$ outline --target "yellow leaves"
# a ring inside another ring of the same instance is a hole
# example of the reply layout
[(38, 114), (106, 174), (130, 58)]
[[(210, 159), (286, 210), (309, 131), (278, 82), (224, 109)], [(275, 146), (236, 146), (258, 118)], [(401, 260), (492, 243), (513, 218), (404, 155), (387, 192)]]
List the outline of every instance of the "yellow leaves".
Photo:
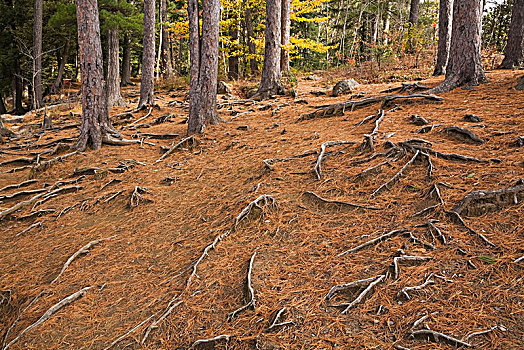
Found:
[(292, 53), (298, 53), (298, 49), (307, 49), (316, 52), (320, 53), (324, 53), (331, 49), (335, 48), (338, 45), (331, 46), (327, 46), (313, 40), (306, 38), (302, 38), (290, 37), (290, 45), (293, 47), (289, 50), (291, 54)]

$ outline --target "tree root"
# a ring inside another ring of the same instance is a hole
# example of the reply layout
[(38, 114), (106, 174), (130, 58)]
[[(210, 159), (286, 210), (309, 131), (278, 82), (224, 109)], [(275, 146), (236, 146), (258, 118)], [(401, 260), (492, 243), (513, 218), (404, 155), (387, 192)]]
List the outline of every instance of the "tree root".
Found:
[(57, 216), (56, 219), (60, 218), (60, 217), (76, 207), (81, 203), (76, 203), (72, 205), (67, 207), (63, 208)]
[(69, 157), (79, 153), (79, 152), (75, 151), (61, 156), (58, 156), (46, 161), (40, 162), (33, 166), (31, 172), (30, 176), (32, 177), (39, 173), (44, 171), (48, 169), (56, 162), (61, 162)]
[(91, 290), (95, 286), (90, 286), (82, 289), (74, 293), (63, 299), (54, 305), (45, 312), (37, 321), (26, 328), (16, 337), (3, 348), (3, 350), (6, 350), (17, 342), (22, 336), (36, 327), (41, 324), (48, 320), (51, 316), (62, 308), (66, 306), (85, 295), (90, 288)]
[(414, 217), (426, 215), (428, 213), (438, 208), (441, 204), (439, 203), (440, 204), (433, 205), (421, 210), (421, 211), (415, 213), (410, 216), (413, 217)]
[(385, 188), (388, 188), (389, 185), (398, 180), (399, 177), (401, 176), (408, 166), (412, 164), (418, 157), (420, 153), (421, 152), (417, 150), (415, 154), (400, 170), (388, 181), (375, 190), (371, 195), (373, 197), (376, 195)]
[(2, 192), (14, 189), (18, 189), (23, 187), (27, 187), (39, 181), (34, 179), (32, 180), (28, 180), (18, 184), (10, 185), (4, 187), (0, 189), (0, 192)]
[(44, 194), (43, 198), (38, 201), (33, 205), (32, 210), (51, 199), (52, 199), (59, 196), (60, 195), (79, 191), (80, 190), (84, 188), (81, 186), (69, 186), (65, 187), (59, 188), (55, 190)]
[(403, 233), (407, 232), (408, 230), (404, 228), (396, 230), (392, 231), (391, 231), (376, 238), (368, 241), (358, 246), (345, 251), (337, 255), (337, 257), (343, 256), (352, 253), (356, 252), (368, 246), (376, 244), (385, 240), (396, 236)]
[(402, 92), (413, 92), (419, 90), (429, 90), (430, 88), (426, 86), (421, 85), (417, 82), (412, 84), (408, 83), (404, 83), (399, 87), (390, 88), (385, 90), (380, 91), (381, 93)]
[(21, 157), (19, 158), (11, 159), (0, 163), (0, 167), (3, 166), (17, 164), (15, 165), (26, 164), (32, 164), (35, 162), (35, 158), (27, 157)]
[(472, 337), (480, 335), (483, 335), (491, 332), (498, 328), (498, 326), (494, 326), (489, 329), (481, 331), (475, 332), (472, 333), (468, 335), (462, 339), (463, 341), (468, 342)]
[(110, 349), (121, 341), (128, 337), (129, 335), (138, 329), (154, 317), (157, 314), (153, 314), (145, 320), (140, 323), (131, 329), (121, 336), (119, 337), (108, 346), (105, 348), (104, 349), (104, 350), (108, 350)]
[(146, 188), (135, 186), (134, 190), (131, 195), (129, 205), (130, 209), (131, 208), (137, 207), (140, 203), (141, 202), (151, 202), (153, 201), (142, 196), (142, 194), (147, 193), (150, 191)]
[(201, 345), (208, 345), (211, 347), (205, 347), (208, 348), (215, 349), (215, 343), (222, 340), (226, 342), (227, 343), (230, 339), (232, 336), (227, 334), (223, 334), (212, 338), (198, 340), (193, 343), (189, 349), (192, 350), (196, 349)]
[(400, 263), (405, 262), (423, 262), (428, 261), (432, 259), (432, 257), (415, 256), (403, 255), (402, 256), (394, 257), (392, 265), (393, 271), (393, 279), (398, 279), (399, 275), (399, 267)]
[(268, 328), (264, 329), (266, 333), (271, 332), (274, 330), (279, 329), (284, 326), (288, 325), (292, 325), (296, 324), (292, 321), (287, 321), (286, 323), (283, 319), (284, 316), (286, 311), (286, 308), (284, 307), (277, 312), (273, 320), (270, 324)]
[(229, 322), (232, 321), (237, 314), (249, 308), (253, 310), (255, 310), (256, 305), (256, 301), (253, 287), (252, 286), (251, 277), (253, 266), (253, 262), (256, 255), (256, 251), (252, 256), (249, 262), (249, 267), (248, 269), (246, 285), (249, 296), (249, 302), (241, 307), (237, 309), (229, 314), (228, 314), (227, 318)]
[(431, 273), (422, 284), (417, 286), (407, 287), (403, 288), (397, 295), (397, 297), (399, 297), (404, 296), (406, 300), (410, 300), (412, 298), (411, 297), (408, 292), (421, 290), (424, 288), (429, 285), (435, 284), (435, 281), (431, 279), (432, 275)]
[(391, 166), (391, 165), (390, 161), (387, 160), (378, 164), (368, 168), (356, 175), (356, 177), (360, 178), (372, 173), (379, 172), (382, 170), (380, 168), (385, 165)]
[(40, 210), (32, 212), (28, 214), (17, 218), (18, 221), (21, 221), (36, 218), (34, 217), (39, 217), (43, 215), (54, 213), (57, 210), (53, 209), (40, 209)]
[(432, 341), (436, 343), (440, 342), (457, 347), (463, 346), (468, 347), (472, 347), (472, 345), (464, 341), (458, 339), (452, 336), (447, 335), (442, 333), (427, 329), (422, 329), (420, 330), (412, 331), (411, 334), (412, 337), (425, 337), (428, 341)]
[(274, 163), (279, 162), (286, 162), (290, 160), (307, 157), (308, 156), (319, 153), (315, 150), (307, 150), (300, 154), (284, 158), (275, 158), (265, 159), (263, 160), (264, 166), (267, 169), (271, 171), (274, 170), (273, 167)]
[(37, 227), (42, 228), (42, 223), (40, 222), (36, 222), (20, 232), (15, 235), (17, 237), (21, 236), (23, 234), (28, 232), (34, 228)]
[(321, 170), (322, 172), (321, 165), (322, 161), (324, 154), (325, 156), (326, 149), (327, 147), (332, 146), (344, 144), (348, 144), (350, 145), (355, 143), (351, 141), (327, 141), (321, 145), (321, 149), (314, 168), (314, 171), (318, 180), (322, 179), (321, 178)]
[(44, 192), (47, 192), (48, 190), (44, 188), (40, 189), (30, 190), (25, 190), (13, 193), (9, 195), (0, 195), (0, 201), (6, 201), (15, 199), (19, 197), (25, 196), (32, 195)]
[[(269, 206), (271, 208), (278, 208), (275, 199), (270, 195), (265, 194), (258, 197), (247, 205), (239, 214), (235, 219), (234, 228), (232, 229), (236, 229), (240, 222), (247, 218), (252, 212), (254, 208), (258, 209), (263, 212), (263, 207)], [(262, 202), (262, 206), (260, 205)]]
[(190, 136), (183, 139), (163, 154), (155, 163), (161, 162), (163, 160), (177, 150), (186, 147), (190, 149), (198, 145), (200, 143), (199, 142), (194, 136)]
[(145, 342), (147, 339), (149, 335), (152, 330), (158, 328), (160, 323), (168, 316), (171, 314), (176, 307), (183, 303), (183, 301), (179, 301), (173, 304), (174, 300), (172, 300), (165, 312), (146, 329), (144, 336), (141, 342), (141, 344), (145, 344)]
[(464, 227), (470, 234), (475, 235), (480, 238), (483, 242), (492, 247), (496, 247), (496, 245), (491, 242), (481, 233), (477, 232), (469, 227), (464, 221), (462, 217), (456, 212), (452, 210), (453, 211), (445, 211), (445, 213), (449, 215), (454, 222)]
[(344, 285), (340, 286), (336, 286), (331, 289), (328, 293), (325, 298), (326, 301), (330, 301), (333, 297), (335, 293), (340, 291), (345, 290), (356, 287), (361, 287), (366, 286), (366, 288), (352, 301), (348, 303), (344, 303), (333, 305), (327, 305), (333, 307), (345, 307), (341, 314), (345, 314), (352, 308), (363, 301), (366, 296), (373, 290), (375, 286), (386, 279), (386, 275), (382, 274), (368, 279), (358, 281)]
[(481, 144), (485, 142), (486, 141), (480, 138), (472, 131), (466, 128), (455, 126), (449, 126), (451, 127), (446, 127), (444, 130), (447, 134), (452, 135), (455, 137), (468, 143), (474, 143)]
[(422, 241), (418, 238), (411, 232), (406, 232), (405, 235), (411, 239), (409, 240), (415, 244), (419, 244), (422, 245), (426, 248), (432, 250), (436, 249), (434, 245), (427, 243)]
[(110, 239), (115, 237), (117, 236), (112, 236), (110, 237), (94, 240), (88, 243), (82, 247), (72, 255), (71, 256), (66, 262), (63, 266), (60, 272), (50, 283), (51, 284), (52, 284), (58, 280), (64, 272), (74, 260), (78, 257), (83, 254), (87, 254), (92, 247), (102, 242)]
[(314, 192), (307, 191), (303, 193), (303, 195), (304, 196), (310, 197), (315, 201), (323, 203), (328, 206), (331, 206), (335, 208), (340, 209), (344, 207), (347, 207), (353, 209), (379, 210), (381, 210), (381, 208), (374, 207), (357, 204), (343, 201), (333, 200), (329, 200), (321, 197), (314, 193)]
[(100, 189), (100, 191), (104, 190), (105, 188), (114, 184), (120, 183), (123, 181), (119, 179), (113, 179), (103, 185)]

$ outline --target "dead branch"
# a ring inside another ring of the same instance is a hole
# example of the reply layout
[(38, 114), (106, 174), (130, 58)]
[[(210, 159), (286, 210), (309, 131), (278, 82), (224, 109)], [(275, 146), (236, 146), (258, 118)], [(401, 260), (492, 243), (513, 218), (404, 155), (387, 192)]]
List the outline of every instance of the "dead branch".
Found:
[(453, 135), (453, 136), (470, 143), (484, 143), (485, 141), (477, 136), (474, 132), (466, 128), (455, 126), (449, 126), (451, 127), (447, 127), (443, 130), (448, 134)]
[(128, 336), (139, 328), (150, 320), (155, 316), (156, 316), (156, 313), (152, 315), (148, 317), (148, 318), (126, 332), (126, 333), (119, 337), (108, 346), (105, 348), (104, 349), (104, 350), (108, 350), (112, 348), (113, 346), (117, 344), (124, 339), (128, 337)]
[(375, 190), (371, 195), (373, 197), (385, 188), (388, 188), (388, 186), (397, 180), (402, 175), (406, 168), (414, 162), (421, 152), (417, 150), (415, 154), (401, 169), (388, 181)]
[(509, 188), (489, 191), (490, 190), (477, 190), (469, 193), (458, 203), (455, 206), (452, 210), (458, 214), (468, 216), (479, 216), (489, 212), (500, 210), (506, 206), (512, 205), (516, 205), (520, 202), (524, 201), (524, 184), (520, 184)]
[(13, 345), (26, 333), (48, 320), (51, 316), (62, 308), (66, 306), (80, 298), (86, 294), (88, 290), (94, 288), (94, 286), (90, 286), (82, 289), (74, 293), (63, 299), (54, 305), (45, 312), (37, 321), (26, 328), (16, 337), (4, 347), (4, 350), (8, 349), (9, 347)]
[(343, 256), (347, 254), (356, 252), (368, 246), (376, 244), (385, 240), (396, 236), (407, 231), (407, 229), (403, 228), (402, 229), (394, 230), (385, 234), (382, 235), (374, 239), (368, 241), (358, 246), (343, 252), (337, 255), (337, 257)]
[(37, 180), (29, 180), (22, 182), (22, 183), (10, 185), (4, 187), (0, 189), (0, 192), (2, 192), (14, 189), (18, 189), (23, 187), (27, 187), (39, 181)]
[(404, 296), (405, 296), (406, 300), (410, 300), (412, 298), (411, 297), (408, 292), (414, 291), (421, 290), (425, 288), (426, 286), (430, 285), (435, 284), (435, 281), (431, 279), (432, 275), (431, 273), (422, 284), (417, 286), (407, 287), (403, 288), (397, 295), (397, 297)]
[(481, 240), (487, 244), (492, 247), (496, 247), (496, 245), (492, 243), (481, 233), (477, 232), (469, 227), (464, 221), (462, 217), (456, 212), (452, 210), (453, 211), (445, 211), (445, 213), (449, 215), (455, 223), (457, 223), (464, 227), (470, 234), (478, 236)]
[[(328, 306), (335, 307), (345, 307), (341, 314), (345, 314), (352, 308), (356, 305), (362, 302), (365, 297), (372, 291), (377, 284), (385, 280), (386, 276), (382, 274), (365, 280), (357, 281), (358, 283), (342, 285), (345, 287), (341, 288), (342, 286), (334, 286), (326, 296), (324, 299), (330, 301), (334, 293), (342, 290), (354, 287), (360, 287), (367, 284), (366, 288), (352, 301), (348, 303), (344, 303)], [(337, 289), (334, 291), (335, 287)]]
[(247, 205), (239, 214), (235, 219), (234, 228), (236, 228), (240, 222), (247, 218), (251, 213), (254, 208), (256, 208), (263, 211), (263, 207), (269, 206), (271, 208), (278, 208), (275, 199), (270, 195), (265, 194), (258, 197)]
[(150, 193), (148, 189), (143, 187), (135, 186), (134, 190), (131, 195), (130, 199), (129, 208), (133, 208), (138, 206), (140, 202), (151, 202), (153, 201), (142, 196), (142, 194), (146, 193)]
[(286, 325), (292, 325), (296, 324), (292, 321), (283, 322), (283, 317), (286, 311), (286, 307), (284, 307), (277, 312), (273, 320), (270, 324), (270, 326), (264, 331), (266, 332), (270, 332), (278, 328), (282, 327)]
[(211, 348), (215, 348), (214, 344), (218, 341), (223, 340), (224, 339), (227, 343), (232, 336), (227, 334), (223, 334), (212, 338), (198, 340), (193, 343), (189, 349), (191, 350), (196, 349), (198, 345), (208, 344), (212, 343), (213, 344)]
[(182, 147), (192, 148), (198, 145), (199, 141), (193, 136), (190, 136), (183, 139), (163, 154), (156, 162), (156, 163), (160, 162), (177, 150), (184, 148)]
[(63, 266), (60, 272), (50, 283), (52, 284), (58, 280), (59, 278), (74, 260), (79, 256), (83, 254), (87, 254), (91, 248), (100, 243), (101, 242), (108, 240), (117, 236), (112, 236), (110, 237), (94, 240), (88, 243), (75, 252), (66, 262)]
[(432, 341), (437, 343), (442, 342), (456, 347), (463, 346), (468, 347), (472, 347), (472, 345), (464, 341), (458, 339), (452, 336), (447, 335), (442, 333), (427, 329), (422, 329), (420, 330), (412, 331), (411, 334), (412, 337), (425, 337), (428, 341)]
[(41, 230), (42, 226), (42, 223), (40, 222), (36, 222), (20, 232), (15, 235), (17, 237), (18, 237), (23, 234), (28, 232), (34, 228), (36, 227), (40, 227)]
[(423, 262), (428, 261), (432, 259), (432, 257), (414, 256), (404, 255), (402, 256), (394, 257), (392, 265), (393, 267), (393, 277), (395, 280), (398, 279), (399, 275), (399, 266), (401, 262)]
[(305, 195), (313, 197), (314, 199), (327, 204), (331, 204), (337, 207), (346, 207), (362, 209), (371, 210), (381, 210), (381, 208), (367, 206), (348, 202), (336, 200), (329, 200), (321, 197), (314, 193), (314, 192), (307, 191), (302, 195)]
[(314, 168), (314, 171), (319, 181), (321, 178), (321, 167), (322, 159), (326, 151), (326, 147), (344, 144), (354, 144), (354, 142), (350, 141), (327, 141), (321, 145), (321, 149)]
[(251, 276), (253, 267), (253, 262), (256, 255), (256, 252), (254, 252), (249, 262), (249, 266), (247, 276), (247, 280), (246, 284), (249, 296), (249, 302), (241, 307), (237, 309), (229, 314), (228, 314), (227, 318), (229, 322), (232, 321), (235, 316), (239, 313), (249, 308), (253, 310), (255, 310), (256, 305), (256, 301), (253, 287), (252, 286)]

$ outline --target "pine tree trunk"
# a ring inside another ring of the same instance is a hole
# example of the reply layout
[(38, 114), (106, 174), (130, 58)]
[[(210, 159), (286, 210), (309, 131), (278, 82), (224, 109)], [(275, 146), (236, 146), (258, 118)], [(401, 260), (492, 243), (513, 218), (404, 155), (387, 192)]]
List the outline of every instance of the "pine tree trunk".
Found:
[(108, 135), (113, 133), (118, 134), (112, 127), (109, 120), (103, 71), (102, 49), (101, 45), (99, 19), (97, 1), (89, 0), (76, 0), (76, 8), (78, 31), (79, 56), (81, 76), (82, 106), (82, 122), (79, 139), (75, 145), (75, 148), (82, 151), (89, 147), (95, 150), (101, 147), (103, 139)]
[(220, 4), (219, 0), (206, 0), (202, 1), (202, 34), (199, 36), (199, 21), (198, 0), (189, 0), (188, 8), (189, 20), (190, 72), (190, 100), (188, 126), (188, 134), (201, 133), (206, 125), (217, 124), (220, 122), (216, 107), (218, 64)]
[(266, 0), (266, 17), (265, 40), (265, 47), (264, 58), (261, 81), (259, 88), (253, 99), (263, 100), (270, 97), (270, 96), (283, 93), (283, 88), (280, 81), (281, 77), (280, 65), (281, 51), (281, 0)]
[[(173, 75), (173, 71), (169, 34), (164, 24), (161, 27), (162, 32), (161, 55), (161, 69), (162, 75), (164, 79), (170, 79)], [(167, 11), (167, 0), (160, 0), (160, 21), (165, 24), (168, 20)]]
[(451, 39), (452, 23), (452, 18), (453, 0), (440, 0), (439, 11), (438, 48), (437, 55), (437, 59), (433, 76), (439, 76), (445, 74), (449, 55), (449, 51)]
[(505, 52), (505, 56), (501, 65), (500, 68), (507, 69), (511, 69), (520, 65), (524, 60), (524, 0), (514, 0), (513, 3), (512, 15)]
[(131, 45), (129, 35), (124, 33), (123, 47), (122, 70), (121, 82), (121, 86), (134, 85), (131, 80)]
[(23, 106), (22, 99), (23, 101), (23, 82), (21, 78), (20, 58), (16, 57), (14, 63), (14, 68), (15, 74), (13, 77), (13, 89), (14, 97), (13, 95), (14, 102), (14, 106), (13, 114), (17, 115), (21, 115), (26, 112)]
[(68, 38), (66, 42), (61, 57), (59, 53), (57, 58), (58, 62), (58, 69), (57, 76), (53, 82), (49, 89), (49, 93), (52, 94), (58, 94), (62, 86), (63, 75), (65, 70), (65, 66), (67, 62), (69, 52), (70, 44), (70, 39)]
[[(239, 78), (239, 58), (237, 55), (233, 56), (228, 57), (228, 79), (231, 80), (238, 80)], [(229, 34), (231, 36), (231, 40), (234, 41), (238, 40), (239, 34), (239, 30), (238, 25), (236, 22), (235, 25), (231, 26)]]
[(118, 28), (108, 29), (107, 39), (108, 37), (107, 69), (107, 77), (106, 81), (107, 89), (107, 102), (108, 108), (115, 106), (123, 106), (127, 105), (123, 99), (120, 92), (119, 56), (119, 32)]
[(154, 102), (153, 98), (154, 94), (154, 75), (155, 53), (155, 0), (144, 0), (144, 28), (142, 68), (141, 84), (140, 89), (140, 97), (138, 105), (138, 110), (148, 105), (152, 105)]
[[(290, 42), (290, 22), (291, 24), (290, 15), (290, 0), (282, 0), (281, 17), (281, 45), (288, 45)], [(286, 49), (281, 49), (281, 59), (280, 66), (282, 75), (288, 74), (290, 69), (289, 60), (289, 51)]]
[(34, 13), (33, 36), (33, 79), (32, 83), (33, 91), (33, 109), (39, 109), (42, 105), (42, 27), (43, 5), (43, 0), (34, 0)]
[(482, 66), (481, 59), (481, 42), (482, 10), (483, 6), (481, 0), (462, 0), (453, 2), (453, 20), (450, 50), (445, 80), (438, 86), (431, 91), (437, 93), (449, 91), (457, 87), (464, 85), (479, 85), (480, 83), (487, 82)]
[(7, 112), (7, 111), (4, 100), (2, 94), (0, 94), (0, 114), (6, 114)]
[(258, 69), (258, 65), (257, 60), (253, 57), (256, 53), (256, 46), (253, 41), (254, 37), (252, 10), (249, 6), (249, 2), (246, 0), (244, 1), (246, 7), (245, 12), (245, 23), (247, 38), (248, 51), (252, 58), (250, 58), (250, 67), (251, 75), (255, 75)]
[(415, 33), (415, 29), (418, 23), (419, 16), (420, 0), (411, 0), (410, 4), (409, 23), (408, 36), (409, 34), (406, 50), (406, 52), (411, 53), (415, 53), (416, 50), (415, 45), (415, 41), (413, 37)]

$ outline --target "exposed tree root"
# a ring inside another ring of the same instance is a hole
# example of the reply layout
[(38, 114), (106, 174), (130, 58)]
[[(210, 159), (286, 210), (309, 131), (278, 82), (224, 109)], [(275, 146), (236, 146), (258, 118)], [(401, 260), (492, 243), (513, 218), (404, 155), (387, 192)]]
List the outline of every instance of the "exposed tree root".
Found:
[(114, 193), (109, 194), (108, 197), (103, 200), (103, 203), (107, 203), (112, 200), (114, 199), (124, 192), (126, 190), (121, 190)]
[(53, 164), (57, 162), (61, 162), (69, 157), (79, 153), (79, 152), (75, 151), (64, 155), (55, 157), (49, 160), (40, 162), (33, 166), (32, 170), (31, 171), (31, 176), (33, 176), (40, 172), (44, 171), (50, 168)]
[(319, 153), (315, 150), (308, 150), (300, 154), (284, 158), (272, 158), (263, 160), (264, 166), (266, 168), (272, 172), (273, 168), (274, 163), (279, 162), (286, 162), (290, 160), (307, 157), (308, 156)]
[(57, 216), (56, 219), (60, 218), (60, 217), (76, 207), (81, 203), (76, 203), (72, 205), (67, 207), (63, 208)]
[(271, 332), (284, 326), (288, 325), (292, 325), (296, 324), (292, 321), (287, 321), (287, 322), (283, 320), (285, 315), (286, 310), (285, 306), (277, 312), (274, 318), (271, 322), (268, 328), (266, 328), (265, 332)]
[(314, 168), (314, 171), (318, 180), (322, 179), (321, 178), (321, 171), (322, 173), (321, 164), (324, 156), (326, 152), (326, 148), (332, 146), (345, 144), (349, 144), (350, 145), (355, 143), (351, 141), (327, 141), (321, 145), (321, 149)]
[(35, 158), (27, 157), (18, 157), (20, 158), (16, 158), (1, 162), (0, 165), (1, 166), (11, 165), (16, 164), (16, 165), (25, 164), (31, 164), (35, 162)]
[(154, 317), (157, 315), (155, 314), (153, 314), (145, 320), (140, 323), (131, 329), (121, 336), (119, 337), (108, 346), (105, 348), (104, 349), (104, 350), (108, 350), (110, 349), (121, 341), (128, 337), (131, 334), (145, 324)]
[(462, 339), (463, 341), (468, 342), (471, 338), (475, 336), (482, 335), (492, 332), (496, 329), (498, 328), (498, 326), (494, 326), (489, 329), (481, 331), (475, 332), (472, 333), (468, 335)]
[(65, 187), (59, 188), (55, 190), (44, 194), (43, 198), (33, 204), (32, 210), (51, 199), (58, 197), (60, 195), (79, 191), (80, 190), (84, 188), (81, 186), (69, 186)]
[(0, 189), (0, 192), (2, 192), (14, 189), (18, 189), (23, 187), (27, 187), (33, 184), (38, 182), (38, 180), (34, 180), (28, 180), (18, 184), (10, 185), (4, 187)]
[(130, 198), (129, 207), (132, 208), (137, 207), (140, 203), (141, 202), (152, 202), (152, 200), (146, 198), (141, 195), (150, 191), (146, 188), (135, 186)]
[(393, 279), (398, 279), (399, 275), (399, 269), (400, 263), (405, 262), (411, 262), (409, 263), (418, 262), (423, 262), (428, 261), (432, 259), (432, 257), (415, 256), (403, 255), (402, 256), (394, 257), (392, 265), (393, 271)]
[(198, 141), (194, 136), (190, 136), (183, 139), (163, 154), (156, 162), (156, 163), (160, 162), (177, 150), (186, 147), (190, 149), (198, 145)]
[(422, 241), (418, 238), (411, 232), (406, 232), (405, 235), (411, 239), (409, 240), (415, 244), (419, 244), (422, 245), (426, 248), (432, 250), (436, 249), (434, 245), (427, 243)]
[(183, 301), (179, 301), (175, 303), (174, 304), (174, 300), (172, 300), (165, 312), (146, 329), (144, 336), (141, 342), (141, 344), (145, 344), (145, 342), (147, 339), (149, 335), (152, 330), (158, 328), (160, 323), (168, 316), (171, 314), (176, 307), (183, 303)]
[(463, 346), (468, 347), (472, 347), (472, 345), (464, 341), (458, 339), (452, 336), (447, 335), (442, 333), (427, 329), (422, 329), (420, 330), (412, 331), (411, 334), (412, 337), (422, 337), (430, 341), (437, 343), (441, 342), (450, 345), (457, 347)]
[(26, 190), (25, 190), (13, 193), (9, 195), (0, 195), (0, 201), (4, 201), (16, 199), (16, 198), (24, 196), (32, 195), (48, 191), (47, 189), (43, 188), (44, 189)]
[(381, 102), (383, 107), (394, 100), (405, 100), (419, 98), (426, 99), (432, 101), (442, 101), (444, 98), (431, 94), (414, 94), (410, 95), (390, 95), (371, 97), (365, 98), (361, 100), (355, 101), (350, 100), (342, 103), (318, 106), (316, 111), (301, 115), (297, 121), (298, 122), (318, 118), (322, 118), (343, 115), (346, 110), (352, 111), (365, 106), (376, 103)]
[(395, 230), (394, 230), (380, 236), (374, 239), (368, 241), (358, 246), (351, 249), (345, 251), (337, 255), (337, 257), (343, 256), (352, 253), (356, 252), (368, 246), (376, 244), (385, 240), (396, 236), (403, 233), (407, 232), (408, 230), (404, 228), (401, 229)]
[(421, 210), (421, 211), (415, 213), (410, 216), (413, 217), (422, 216), (427, 214), (433, 211), (438, 208), (441, 204), (439, 203), (440, 204), (433, 205)]
[(339, 209), (345, 207), (353, 209), (379, 210), (381, 210), (381, 208), (374, 207), (357, 204), (343, 201), (335, 200), (329, 200), (321, 197), (314, 193), (314, 192), (307, 191), (302, 195), (305, 196), (310, 197), (314, 200), (333, 207)]
[(16, 337), (3, 348), (3, 350), (7, 349), (16, 343), (22, 336), (36, 327), (41, 324), (48, 320), (51, 316), (62, 308), (66, 306), (80, 298), (86, 294), (88, 290), (94, 288), (94, 286), (90, 286), (82, 289), (74, 293), (63, 299), (54, 305), (45, 312), (37, 321), (26, 328)]
[(477, 190), (469, 193), (451, 210), (460, 215), (469, 216), (479, 216), (489, 212), (497, 211), (509, 205), (516, 205), (524, 201), (524, 183), (517, 184), (517, 185), (509, 188), (489, 191), (483, 190)]
[(496, 247), (496, 245), (491, 242), (481, 233), (477, 232), (469, 227), (464, 221), (462, 217), (456, 212), (452, 210), (453, 211), (445, 211), (451, 218), (455, 223), (459, 224), (465, 228), (468, 232), (479, 237), (483, 242), (492, 247)]
[(429, 232), (432, 236), (434, 232), (443, 245), (447, 245), (447, 241), (445, 236), (442, 231), (439, 227), (434, 224), (440, 221), (437, 220), (431, 220), (423, 224), (416, 225), (413, 227), (427, 227), (429, 231)]
[(356, 175), (356, 177), (361, 178), (369, 174), (373, 174), (374, 173), (379, 172), (382, 170), (380, 168), (385, 165), (391, 166), (391, 165), (390, 161), (387, 160), (378, 164), (368, 168)]
[(335, 293), (357, 287), (360, 288), (366, 286), (364, 290), (352, 301), (348, 303), (344, 303), (328, 306), (335, 307), (345, 307), (341, 314), (345, 314), (352, 308), (363, 301), (366, 296), (373, 290), (375, 286), (386, 279), (386, 275), (382, 274), (372, 278), (366, 279), (339, 286), (336, 286), (331, 289), (325, 297), (325, 300), (329, 302), (333, 297)]
[(234, 229), (245, 219), (250, 215), (255, 208), (263, 212), (263, 207), (269, 206), (271, 208), (278, 208), (275, 199), (270, 195), (265, 194), (258, 197), (247, 205), (239, 214), (235, 219)]
[(397, 295), (397, 297), (404, 296), (406, 300), (411, 300), (411, 295), (410, 297), (409, 292), (421, 290), (428, 286), (429, 285), (435, 284), (435, 281), (431, 279), (432, 275), (431, 273), (422, 284), (417, 286), (407, 287), (403, 288)]
[(256, 251), (252, 256), (249, 262), (249, 266), (247, 275), (246, 284), (247, 289), (249, 297), (249, 302), (241, 307), (230, 313), (227, 317), (228, 321), (229, 321), (233, 320), (236, 315), (241, 312), (249, 308), (253, 310), (255, 310), (256, 305), (256, 301), (253, 287), (252, 286), (251, 277), (253, 266), (253, 262), (256, 255)]
[(4, 172), (6, 173), (14, 173), (22, 171), (29, 169), (32, 169), (32, 167), (31, 165), (28, 165), (24, 166), (11, 169), (7, 171)]
[(141, 133), (141, 136), (144, 137), (151, 139), (174, 139), (180, 136), (179, 134), (173, 133), (158, 134), (150, 133)]
[(399, 87), (395, 87), (380, 91), (381, 93), (402, 92), (413, 92), (419, 90), (429, 90), (430, 88), (426, 86), (421, 85), (417, 82), (412, 84), (410, 83), (404, 83)]
[(50, 283), (52, 284), (58, 280), (64, 272), (74, 260), (78, 257), (83, 254), (87, 254), (92, 247), (100, 243), (101, 242), (108, 240), (115, 237), (116, 236), (112, 236), (110, 237), (94, 240), (88, 243), (82, 247), (72, 255), (71, 256), (66, 262), (59, 273)]
[(480, 144), (485, 142), (485, 140), (484, 140), (479, 137), (472, 131), (468, 129), (461, 127), (455, 126), (445, 127), (444, 132), (445, 132), (450, 135), (453, 135), (454, 137), (469, 143), (475, 143)]
[(55, 212), (57, 210), (53, 209), (42, 209), (35, 211), (23, 216), (17, 218), (18, 221), (21, 221), (35, 218), (36, 217), (41, 217), (39, 216), (50, 214)]
[(149, 109), (149, 110), (146, 115), (140, 118), (129, 124), (129, 126), (135, 125), (136, 124), (142, 121), (143, 120), (147, 119), (151, 114), (153, 109), (153, 107), (152, 105)]
[(518, 263), (522, 261), (524, 261), (524, 256), (520, 256), (522, 257), (517, 258), (514, 260), (513, 261), (514, 263)]
[(417, 150), (415, 154), (400, 170), (388, 181), (375, 190), (371, 195), (373, 197), (379, 193), (381, 191), (386, 188), (393, 183), (398, 180), (398, 179), (403, 173), (409, 165), (410, 165), (416, 160), (420, 153), (421, 152)]
[(215, 343), (219, 341), (223, 341), (228, 342), (232, 336), (227, 334), (223, 334), (212, 338), (198, 340), (193, 343), (189, 349), (191, 350), (196, 349), (201, 345), (205, 346), (207, 345), (206, 349), (215, 349)]
[(426, 125), (421, 128), (414, 131), (412, 132), (422, 134), (424, 133), (428, 133), (430, 132), (435, 128), (441, 126), (441, 124), (433, 124), (431, 125)]
[(20, 232), (15, 235), (17, 237), (21, 236), (23, 234), (28, 232), (34, 228), (37, 227), (42, 228), (42, 223), (40, 222), (36, 222)]
[(100, 189), (100, 191), (104, 190), (105, 188), (114, 184), (120, 183), (123, 181), (119, 179), (113, 179), (103, 185)]

